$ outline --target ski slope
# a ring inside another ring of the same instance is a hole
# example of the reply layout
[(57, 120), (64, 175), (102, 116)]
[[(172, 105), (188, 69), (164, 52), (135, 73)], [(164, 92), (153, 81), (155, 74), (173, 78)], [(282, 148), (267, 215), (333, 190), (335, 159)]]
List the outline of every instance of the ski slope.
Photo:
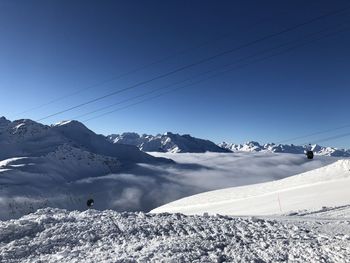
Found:
[(308, 210), (318, 210), (324, 207), (344, 206), (350, 204), (350, 159), (344, 159), (323, 167), (283, 179), (270, 182), (206, 192), (178, 200), (152, 210), (151, 212), (156, 213), (166, 212), (175, 213), (182, 213), (190, 215), (207, 213), (211, 214), (240, 215), (265, 215), (289, 213), (293, 211)]

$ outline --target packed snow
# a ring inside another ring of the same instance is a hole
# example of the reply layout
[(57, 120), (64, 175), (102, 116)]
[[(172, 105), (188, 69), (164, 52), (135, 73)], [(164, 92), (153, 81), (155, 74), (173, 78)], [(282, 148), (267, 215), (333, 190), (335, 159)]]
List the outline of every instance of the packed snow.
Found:
[(103, 211), (90, 210), (83, 212), (46, 208), (16, 220), (0, 222), (0, 261), (4, 263), (49, 262), (195, 262), (348, 262), (350, 255), (350, 219), (331, 219), (296, 217), (270, 217), (264, 218), (250, 217), (242, 218), (218, 215), (212, 216), (188, 216), (181, 214), (169, 214), (121, 213), (109, 210)]
[(339, 206), (350, 205), (350, 159), (344, 159), (323, 167), (283, 179), (259, 184), (230, 188), (208, 192), (181, 199), (152, 210), (153, 213), (168, 212), (178, 212), (186, 214), (202, 214), (206, 212), (210, 214), (219, 213), (229, 215), (266, 215), (286, 213), (301, 210), (313, 210), (320, 209), (324, 206)]

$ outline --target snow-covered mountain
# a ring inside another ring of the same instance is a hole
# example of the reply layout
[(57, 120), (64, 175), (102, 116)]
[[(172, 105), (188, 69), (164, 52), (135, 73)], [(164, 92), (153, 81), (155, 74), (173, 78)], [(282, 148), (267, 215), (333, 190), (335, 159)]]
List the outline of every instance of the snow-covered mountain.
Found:
[(193, 137), (187, 134), (183, 135), (176, 134), (169, 132), (162, 135), (159, 134), (155, 136), (146, 134), (140, 135), (136, 133), (129, 133), (117, 134), (109, 135), (107, 138), (114, 143), (119, 144), (124, 144), (133, 145), (139, 147), (142, 151), (149, 152), (163, 152), (182, 153), (189, 152), (193, 153), (212, 152), (230, 152), (230, 149), (225, 149), (208, 140), (201, 139)]
[[(0, 219), (17, 217), (27, 213), (34, 209), (45, 206), (49, 200), (51, 206), (80, 209), (84, 207), (84, 201), (92, 192), (96, 192), (97, 184), (80, 182), (89, 178), (100, 178), (114, 173), (118, 174), (125, 173), (132, 169), (139, 169), (140, 164), (155, 165), (171, 165), (175, 163), (171, 160), (166, 158), (158, 158), (141, 151), (137, 147), (130, 145), (114, 144), (106, 140), (105, 136), (96, 134), (79, 122), (75, 121), (68, 121), (49, 126), (27, 119), (10, 121), (3, 117), (0, 120)], [(107, 189), (111, 190), (122, 189), (128, 185), (119, 182), (118, 187), (111, 185), (103, 186), (103, 191), (108, 195)], [(67, 196), (73, 195), (76, 199), (81, 198), (80, 203), (72, 204), (67, 202)]]
[(141, 151), (136, 147), (129, 145), (112, 144), (106, 140), (104, 136), (95, 134), (80, 122), (76, 121), (66, 121), (50, 126), (44, 125), (28, 119), (16, 120), (12, 122), (3, 117), (0, 120), (0, 160), (15, 157), (36, 157), (43, 156), (58, 150), (61, 145), (68, 145), (72, 148), (78, 149), (102, 156), (106, 156), (116, 158), (121, 161), (129, 163), (140, 163), (165, 162), (168, 160), (162, 159), (158, 159)]
[[(153, 152), (152, 156), (142, 151), (137, 146), (116, 143), (112, 143), (104, 136), (96, 134), (77, 121), (68, 121), (49, 126), (29, 120), (10, 121), (0, 117), (0, 219), (15, 218), (47, 206), (69, 209), (85, 210), (87, 198), (94, 198), (96, 210), (113, 209), (119, 211), (147, 211), (171, 201), (205, 191), (274, 180), (286, 177), (335, 162), (337, 158), (321, 156), (311, 162), (301, 155), (272, 153), (224, 153), (220, 152), (192, 153), (179, 154), (166, 152)], [(204, 151), (200, 146), (190, 148)], [(193, 137), (178, 135), (174, 137), (189, 138)]]
[[(253, 141), (249, 141), (249, 142), (242, 144), (227, 143), (225, 142), (219, 144), (220, 147), (227, 149), (233, 152), (258, 152), (265, 151), (279, 153), (290, 153), (301, 154), (305, 152), (307, 148), (306, 144), (303, 146), (283, 144), (278, 144), (270, 143), (262, 145), (257, 142)], [(311, 146), (311, 150), (317, 155), (331, 156), (340, 157), (350, 157), (350, 149), (341, 149), (330, 147), (326, 147), (315, 144)]]
[[(303, 146), (290, 144), (275, 144), (273, 143), (261, 144), (255, 141), (250, 141), (242, 144), (238, 144), (222, 142), (217, 145), (213, 141), (196, 138), (189, 135), (181, 135), (168, 132), (164, 134), (159, 134), (154, 136), (145, 134), (141, 135), (131, 132), (119, 134), (114, 134), (107, 136), (107, 139), (112, 142), (118, 144), (132, 145), (136, 146), (141, 150), (147, 152), (160, 152), (183, 153), (221, 152), (264, 152), (285, 153), (304, 154), (308, 146), (304, 145)], [(350, 149), (340, 149), (332, 147), (326, 147), (315, 144), (310, 147), (316, 155), (332, 156), (337, 157), (350, 157)]]

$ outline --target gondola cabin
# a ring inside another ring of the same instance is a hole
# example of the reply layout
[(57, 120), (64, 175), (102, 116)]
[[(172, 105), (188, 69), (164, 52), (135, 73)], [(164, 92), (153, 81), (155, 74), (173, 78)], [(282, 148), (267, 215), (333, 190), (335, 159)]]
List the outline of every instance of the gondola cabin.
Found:
[(307, 158), (311, 160), (312, 159), (314, 158), (314, 154), (313, 151), (309, 150), (306, 152), (306, 154)]

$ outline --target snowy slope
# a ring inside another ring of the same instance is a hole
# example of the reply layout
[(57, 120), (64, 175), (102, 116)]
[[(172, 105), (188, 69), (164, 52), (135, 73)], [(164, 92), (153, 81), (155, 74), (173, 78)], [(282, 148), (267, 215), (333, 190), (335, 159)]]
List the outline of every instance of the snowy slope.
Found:
[(114, 143), (121, 144), (126, 144), (133, 145), (139, 147), (142, 151), (151, 152), (166, 152), (179, 153), (190, 152), (195, 153), (208, 152), (229, 152), (231, 151), (220, 147), (214, 143), (208, 140), (199, 139), (186, 134), (187, 135), (181, 135), (168, 132), (166, 134), (153, 136), (144, 134), (140, 136), (139, 134), (135, 133), (124, 133), (120, 135), (116, 134), (107, 136), (107, 138)]
[(69, 212), (57, 209), (44, 209), (16, 220), (0, 222), (0, 261), (4, 263), (47, 262), (112, 262), (236, 262), (347, 262), (350, 257), (350, 220), (333, 220), (298, 218), (242, 218), (223, 216), (187, 216), (180, 214), (164, 214), (120, 213), (109, 211), (100, 212), (93, 210), (82, 212)]
[(95, 134), (80, 122), (74, 121), (67, 121), (50, 126), (41, 124), (28, 119), (17, 120), (12, 122), (2, 117), (0, 120), (0, 160), (15, 157), (25, 156), (26, 157), (38, 157), (49, 153), (56, 150), (61, 145), (67, 144), (75, 148), (79, 148), (92, 153), (107, 156), (114, 157), (124, 161), (133, 163), (140, 162), (166, 162), (166, 160), (158, 159), (146, 154), (135, 147), (130, 145), (125, 145), (113, 144), (106, 141), (104, 136)]
[(345, 158), (327, 166), (280, 180), (265, 183), (246, 186), (223, 189), (204, 193), (181, 199), (152, 210), (153, 213), (168, 212), (180, 212), (186, 214), (203, 214), (204, 212), (225, 214), (232, 215), (262, 215), (277, 214), (306, 209), (319, 209), (325, 206), (341, 206), (350, 204), (350, 160)]
[[(290, 144), (292, 145), (284, 144), (278, 144), (270, 143), (262, 145), (254, 141), (250, 141), (243, 144), (238, 144), (228, 143), (224, 142), (219, 144), (220, 147), (227, 149), (233, 152), (267, 152), (284, 153), (288, 153), (303, 154), (306, 150), (308, 146), (301, 146)], [(331, 147), (326, 147), (315, 144), (311, 146), (311, 150), (317, 155), (329, 156), (344, 157), (350, 157), (350, 149), (339, 149)]]
[[(95, 188), (98, 184), (91, 184), (87, 187), (84, 183), (78, 181), (90, 178), (99, 178), (112, 174), (119, 174), (130, 171), (130, 169), (139, 169), (140, 164), (165, 165), (174, 165), (173, 160), (155, 157), (141, 151), (136, 146), (113, 144), (106, 140), (104, 136), (96, 134), (77, 121), (68, 121), (49, 126), (38, 123), (27, 119), (10, 121), (3, 117), (0, 120), (0, 219), (18, 217), (39, 208), (49, 205), (56, 207), (82, 209), (89, 195), (96, 192)], [(120, 183), (117, 188), (113, 183), (100, 189), (107, 195), (111, 194), (112, 189), (120, 190), (129, 185)], [(104, 207), (110, 207), (108, 202)]]

